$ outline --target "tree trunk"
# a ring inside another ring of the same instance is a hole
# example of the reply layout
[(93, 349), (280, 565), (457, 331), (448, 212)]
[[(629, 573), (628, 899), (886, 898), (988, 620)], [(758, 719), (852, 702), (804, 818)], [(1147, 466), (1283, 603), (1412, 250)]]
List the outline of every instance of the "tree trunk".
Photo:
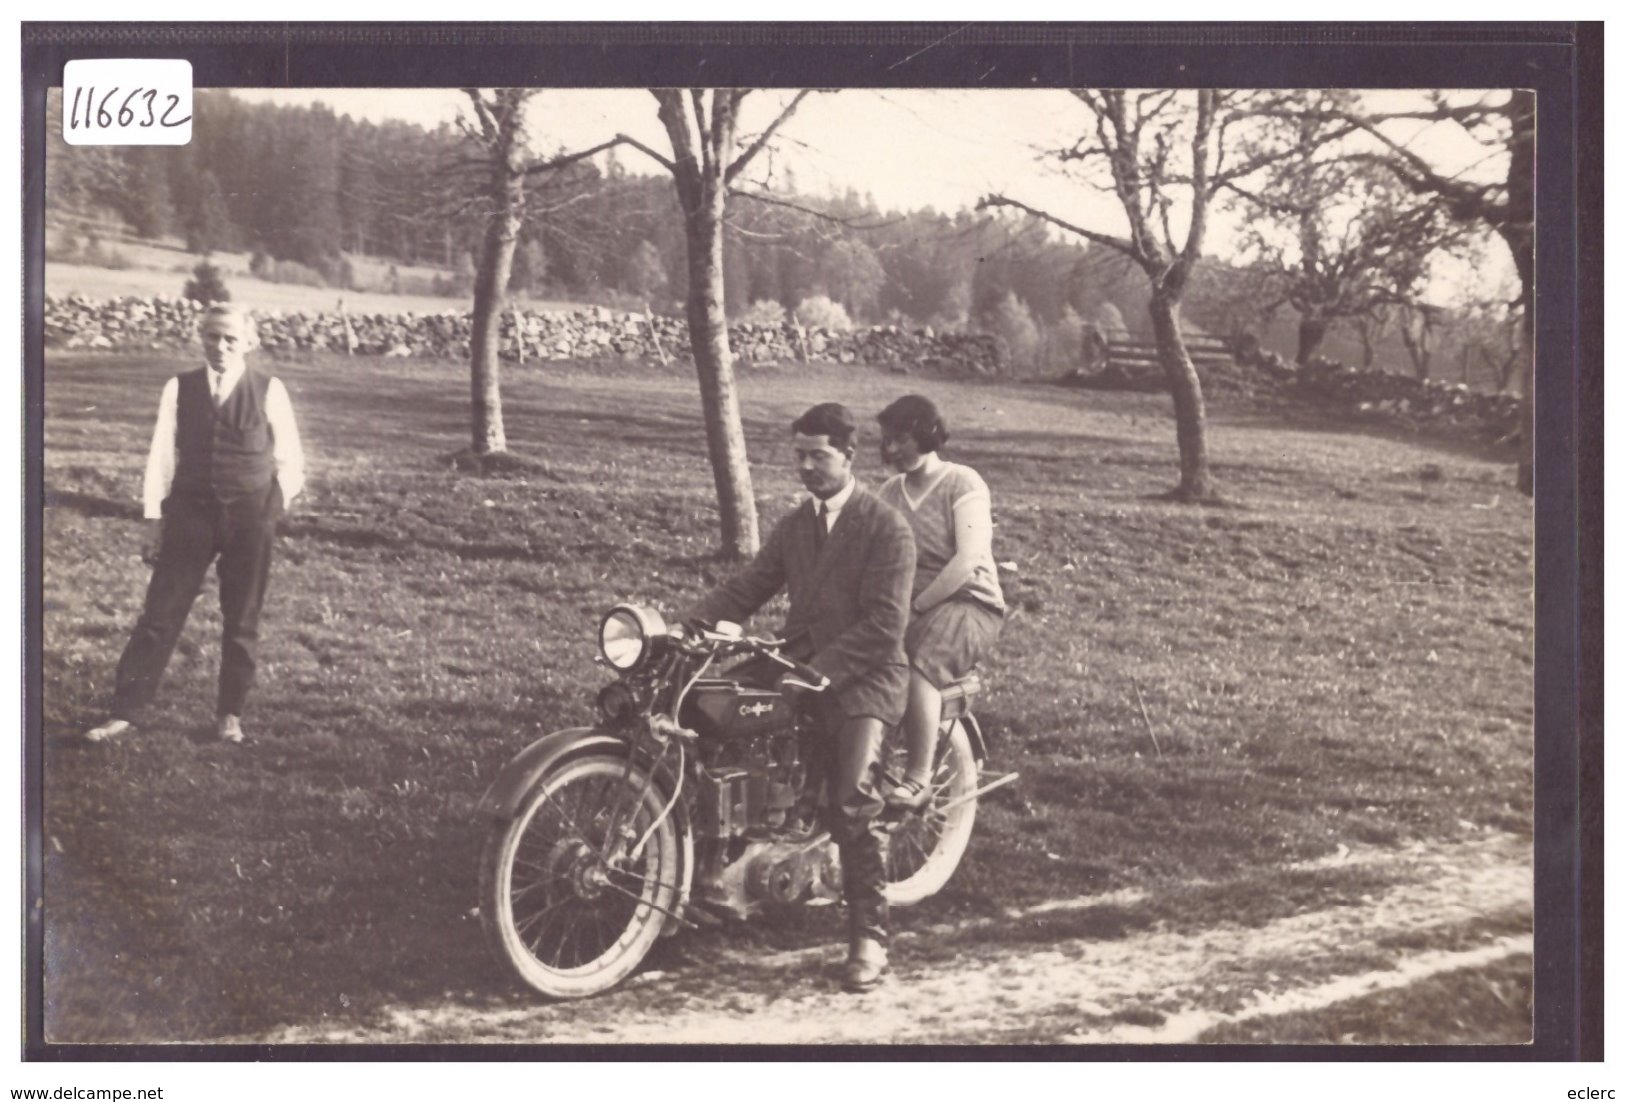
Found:
[[(1524, 304), (1520, 327), (1522, 342), (1520, 352), (1522, 375), (1522, 393), (1519, 416), (1519, 451), (1517, 485), (1520, 492), (1532, 496), (1534, 491), (1534, 423), (1535, 384), (1534, 365), (1535, 355), (1534, 296), (1531, 289), (1524, 292)], [(1533, 258), (1531, 246), (1528, 262), (1532, 281)], [(1526, 280), (1525, 287), (1532, 288), (1532, 282)]]
[(1368, 321), (1359, 325), (1358, 332), (1362, 347), (1362, 367), (1369, 370), (1374, 362), (1374, 336), (1372, 324)]
[(1322, 317), (1307, 314), (1300, 318), (1298, 330), (1298, 345), (1296, 363), (1301, 366), (1308, 364), (1318, 351), (1326, 335), (1329, 323)]
[(1520, 280), (1523, 392), (1520, 410), (1520, 455), (1518, 463), (1517, 484), (1520, 491), (1528, 495), (1534, 493), (1534, 424), (1535, 292), (1534, 221), (1535, 155), (1535, 96), (1530, 90), (1513, 90), (1508, 105), (1508, 116), (1511, 123), (1506, 218), (1496, 227), (1511, 251)]
[(723, 272), (723, 194), (719, 186), (714, 192), (709, 188), (699, 209), (685, 216), (689, 283), (686, 307), (691, 346), (699, 382), (709, 453), (718, 499), (724, 556), (735, 558), (752, 556), (759, 547), (758, 524), (727, 329)]
[(1431, 363), (1430, 334), (1425, 322), (1414, 330), (1408, 320), (1400, 327), (1400, 336), (1410, 358), (1417, 379), (1422, 382), (1427, 382), (1430, 377)]
[(1200, 380), (1185, 345), (1180, 327), (1178, 299), (1159, 287), (1154, 287), (1149, 309), (1159, 357), (1174, 403), (1176, 433), (1180, 456), (1181, 482), (1171, 496), (1184, 501), (1208, 500), (1216, 496), (1210, 472), (1205, 439), (1205, 406)]
[(1491, 360), (1486, 352), (1486, 360), (1493, 368), (1498, 384), (1498, 392), (1505, 393), (1514, 385), (1515, 379), (1521, 383), (1523, 376), (1524, 345), (1521, 318), (1511, 335), (1511, 346), (1498, 361)]
[(1516, 232), (1508, 226), (1501, 231), (1511, 251), (1521, 281), (1518, 355), (1520, 360), (1521, 394), (1519, 413), (1519, 452), (1516, 487), (1525, 495), (1534, 495), (1534, 483), (1535, 317), (1533, 234), (1528, 232)]
[(471, 340), (472, 449), (476, 455), (506, 452), (507, 448), (502, 413), (500, 387), (500, 317), (518, 235), (520, 218), (511, 209), (493, 213), (487, 227), (475, 280)]
[[(499, 89), (489, 103), (478, 92), (469, 90), (481, 124), (490, 159), (486, 198), (490, 205), (474, 279), (470, 343), (471, 449), (478, 457), (507, 452), (500, 393), (500, 328), (504, 302), (524, 213), (525, 153), (521, 113), (530, 92), (520, 89)], [(446, 237), (449, 257), (450, 229)]]

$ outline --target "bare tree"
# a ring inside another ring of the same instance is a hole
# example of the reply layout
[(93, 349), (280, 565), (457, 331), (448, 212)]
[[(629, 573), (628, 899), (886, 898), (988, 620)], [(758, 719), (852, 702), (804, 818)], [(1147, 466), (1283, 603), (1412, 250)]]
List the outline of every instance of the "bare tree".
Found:
[(479, 456), (504, 453), (507, 448), (500, 393), (500, 323), (517, 244), (526, 214), (528, 180), (558, 171), (620, 143), (618, 139), (588, 149), (541, 160), (532, 159), (528, 146), (524, 116), (527, 105), (540, 90), (524, 88), (500, 88), (488, 91), (466, 87), (476, 125), (463, 124), (464, 133), (483, 150), (476, 166), (486, 173), (478, 192), (485, 228), (474, 277), (470, 361), (472, 452)]
[(1265, 169), (1255, 187), (1232, 181), (1228, 184), (1248, 222), (1242, 245), (1269, 274), (1278, 296), (1271, 305), (1289, 304), (1300, 317), (1296, 361), (1302, 365), (1314, 357), (1331, 326), (1341, 320), (1367, 318), (1389, 306), (1414, 302), (1427, 276), (1431, 257), (1467, 232), (1433, 202), (1416, 198), (1385, 164), (1349, 159), (1343, 146), (1329, 135), (1342, 136), (1349, 128), (1337, 112), (1349, 104), (1351, 92), (1288, 93), (1305, 107), (1267, 125), (1285, 132), (1261, 138), (1265, 145), (1284, 139), (1292, 153)]
[[(1433, 197), (1456, 219), (1489, 227), (1506, 243), (1519, 278), (1521, 291), (1515, 304), (1521, 314), (1523, 391), (1521, 417), (1522, 453), (1519, 460), (1518, 483), (1521, 492), (1533, 494), (1534, 215), (1535, 97), (1533, 91), (1514, 89), (1503, 95), (1489, 94), (1469, 102), (1458, 102), (1443, 94), (1436, 94), (1430, 107), (1414, 111), (1372, 113), (1348, 111), (1341, 116), (1375, 138), (1379, 149), (1368, 156), (1381, 161), (1415, 194)], [(1469, 173), (1445, 171), (1411, 148), (1396, 126), (1411, 120), (1457, 126), (1506, 166), (1504, 176), (1491, 180), (1474, 179)]]
[(742, 150), (735, 152), (740, 107), (750, 89), (650, 89), (672, 148), (669, 156), (622, 135), (620, 139), (641, 150), (671, 173), (683, 213), (688, 259), (687, 321), (700, 389), (709, 456), (717, 491), (723, 554), (729, 558), (753, 555), (759, 544), (758, 524), (727, 329), (725, 306), (723, 246), (727, 203), (745, 169), (801, 104), (810, 91), (799, 91)]
[(1279, 150), (1261, 151), (1236, 165), (1225, 165), (1226, 131), (1247, 117), (1247, 94), (1204, 89), (1187, 92), (1173, 89), (1140, 91), (1073, 89), (1072, 94), (1090, 110), (1094, 130), (1057, 155), (1063, 162), (1085, 166), (1104, 161), (1110, 172), (1106, 186), (1122, 204), (1130, 231), (1126, 237), (1078, 226), (1001, 194), (986, 196), (979, 207), (1014, 207), (1133, 259), (1152, 285), (1149, 311), (1160, 362), (1173, 399), (1180, 464), (1180, 483), (1168, 496), (1173, 500), (1204, 501), (1216, 495), (1208, 459), (1202, 386), (1184, 341), (1180, 320), (1180, 303), (1201, 253), (1211, 205), (1220, 188), (1245, 178), (1287, 153)]
[(474, 281), (471, 344), (471, 373), (472, 449), (477, 456), (505, 452), (507, 445), (501, 407), (499, 341), (501, 312), (523, 215), (526, 148), (523, 117), (525, 103), (536, 93), (533, 89), (501, 88), (489, 93), (465, 88), (480, 129), (472, 135), (483, 144), (490, 158), (486, 194), (490, 207)]

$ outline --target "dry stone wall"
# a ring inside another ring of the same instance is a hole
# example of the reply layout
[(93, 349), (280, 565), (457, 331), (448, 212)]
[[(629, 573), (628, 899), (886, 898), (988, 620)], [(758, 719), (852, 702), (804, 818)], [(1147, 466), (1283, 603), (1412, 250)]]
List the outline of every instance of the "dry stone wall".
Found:
[[(990, 374), (1001, 371), (1004, 355), (992, 336), (884, 326), (844, 331), (786, 326), (738, 326), (730, 329), (730, 344), (742, 364), (818, 360)], [(374, 314), (336, 311), (323, 313), (252, 311), (262, 348), (277, 353), (320, 351), (365, 355), (462, 359), (469, 355), (470, 317), (466, 312)], [(502, 320), (501, 355), (510, 360), (682, 359), (689, 356), (687, 325), (680, 319), (590, 307), (570, 312), (506, 312)], [(78, 295), (45, 300), (45, 334), (48, 345), (68, 349), (165, 348), (191, 343), (202, 307), (187, 299), (164, 297), (95, 300)]]
[(1427, 423), (1453, 423), (1468, 427), (1480, 427), (1488, 435), (1498, 438), (1509, 437), (1518, 429), (1520, 399), (1514, 394), (1476, 391), (1460, 383), (1429, 380), (1317, 359), (1297, 368), (1284, 364), (1276, 367), (1290, 379), (1298, 396), (1319, 402), (1416, 425)]
[[(1195, 354), (1195, 366), (1206, 392), (1257, 396), (1279, 396), (1312, 403), (1350, 416), (1378, 418), (1418, 428), (1424, 424), (1454, 426), (1495, 440), (1508, 437), (1517, 430), (1519, 403), (1517, 395), (1473, 390), (1464, 385), (1318, 359), (1300, 367), (1272, 351), (1251, 347), (1223, 356)], [(1061, 385), (1090, 389), (1166, 392), (1168, 383), (1151, 356), (1123, 357), (1113, 356), (1099, 370), (1074, 370), (1054, 379)]]

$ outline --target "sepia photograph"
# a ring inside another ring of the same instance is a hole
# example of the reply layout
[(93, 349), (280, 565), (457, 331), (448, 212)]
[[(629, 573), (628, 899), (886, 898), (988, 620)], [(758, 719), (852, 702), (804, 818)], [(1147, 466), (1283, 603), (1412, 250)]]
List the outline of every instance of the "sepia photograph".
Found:
[(1082, 1059), (1115, 1046), (1522, 1047), (1537, 1040), (1536, 437), (1536, 151), (1549, 115), (1541, 92), (1515, 83), (1208, 84), (1198, 75), (1118, 88), (1081, 70), (1063, 85), (933, 86), (870, 62), (866, 79), (665, 84), (622, 66), (616, 87), (412, 75), (350, 87), (197, 78), (185, 144), (75, 144), (95, 112), (50, 75), (43, 95), (37, 669), (33, 694), (39, 1036), (45, 1046), (600, 1046), (1065, 1046)]

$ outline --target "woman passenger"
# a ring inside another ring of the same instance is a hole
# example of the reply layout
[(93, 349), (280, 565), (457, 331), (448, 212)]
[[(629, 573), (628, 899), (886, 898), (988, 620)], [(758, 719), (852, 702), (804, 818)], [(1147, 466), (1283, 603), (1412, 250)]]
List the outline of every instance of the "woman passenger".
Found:
[(920, 395), (906, 395), (879, 413), (882, 460), (898, 472), (881, 485), (877, 494), (910, 521), (917, 545), (917, 567), (905, 644), (911, 667), (907, 709), (902, 725), (907, 762), (903, 779), (886, 797), (891, 805), (915, 810), (929, 803), (935, 742), (941, 716), (943, 690), (967, 675), (991, 649), (1001, 630), (1005, 607), (991, 546), (991, 498), (985, 481), (970, 467), (944, 460), (937, 451), (949, 439), (946, 424), (932, 401)]

